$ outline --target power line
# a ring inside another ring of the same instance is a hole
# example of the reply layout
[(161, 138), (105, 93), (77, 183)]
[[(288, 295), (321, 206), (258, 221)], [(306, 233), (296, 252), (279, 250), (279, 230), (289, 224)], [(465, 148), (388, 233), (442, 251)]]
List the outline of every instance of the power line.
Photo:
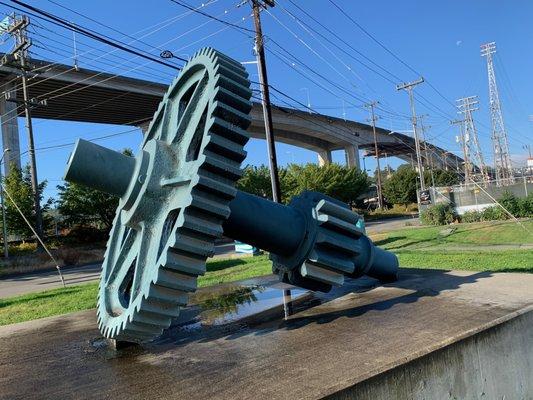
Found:
[[(59, 26), (75, 31), (83, 35), (118, 49), (154, 62), (177, 70), (181, 70), (180, 66), (164, 61), (148, 54), (142, 50), (120, 41), (98, 33), (90, 29), (84, 28), (79, 25), (72, 23), (43, 10), (25, 3), (19, 0), (8, 0), (20, 6), (32, 11), (34, 16), (52, 23)], [(20, 10), (1, 1), (0, 4)], [(187, 60), (180, 57), (175, 57), (178, 59), (186, 62)], [(31, 15), (33, 14), (26, 11), (21, 11)]]

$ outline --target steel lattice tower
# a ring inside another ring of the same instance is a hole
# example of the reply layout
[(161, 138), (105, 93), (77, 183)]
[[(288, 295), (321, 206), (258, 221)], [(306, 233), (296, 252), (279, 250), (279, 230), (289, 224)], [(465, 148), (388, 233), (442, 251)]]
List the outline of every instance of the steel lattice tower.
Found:
[(504, 124), (496, 81), (493, 63), (493, 55), (496, 51), (496, 45), (494, 41), (486, 44), (481, 45), (481, 56), (487, 57), (487, 63), (489, 90), (489, 99), (491, 122), (491, 137), (493, 146), (494, 160), (494, 165), (496, 176), (496, 180), (498, 185), (513, 183), (514, 179), (511, 161), (509, 151), (508, 139)]
[[(468, 155), (469, 161), (473, 161), (473, 164), (469, 165), (470, 169), (469, 172), (473, 173), (473, 179), (478, 175), (484, 183), (488, 183), (489, 179), (486, 166), (479, 142), (477, 131), (472, 114), (472, 112), (478, 110), (477, 104), (478, 104), (477, 95), (463, 98), (457, 100), (458, 104), (457, 106), (459, 110), (458, 113), (463, 115), (462, 142), (465, 148), (465, 153)], [(475, 168), (476, 164), (479, 170), (479, 174), (477, 174)]]

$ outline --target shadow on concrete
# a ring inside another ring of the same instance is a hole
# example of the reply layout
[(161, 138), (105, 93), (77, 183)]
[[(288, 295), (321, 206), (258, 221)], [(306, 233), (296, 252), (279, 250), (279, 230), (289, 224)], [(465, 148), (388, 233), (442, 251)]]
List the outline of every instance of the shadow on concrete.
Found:
[[(401, 269), (400, 278), (397, 282), (383, 286), (404, 289), (409, 293), (383, 300), (383, 293), (376, 295), (376, 301), (364, 305), (346, 308), (347, 302), (342, 302), (338, 306), (330, 302), (350, 294), (358, 294), (370, 291), (378, 286), (382, 286), (378, 281), (370, 278), (364, 278), (348, 281), (343, 287), (335, 289), (326, 294), (314, 293), (308, 300), (292, 305), (295, 314), (287, 319), (283, 319), (283, 309), (266, 317), (260, 314), (256, 316), (225, 325), (204, 327), (194, 332), (177, 327), (171, 328), (159, 339), (152, 343), (146, 345), (146, 350), (153, 353), (163, 352), (173, 347), (196, 342), (203, 343), (223, 338), (227, 340), (232, 340), (249, 335), (259, 336), (278, 330), (296, 330), (310, 324), (327, 324), (339, 318), (355, 318), (372, 311), (384, 311), (400, 304), (414, 303), (425, 297), (434, 297), (444, 291), (456, 289), (463, 285), (474, 283), (481, 279), (490, 277), (492, 272), (479, 272), (464, 276), (452, 275), (448, 270), (431, 270)], [(327, 308), (318, 308), (317, 306), (328, 303)], [(366, 300), (373, 298), (369, 296)]]

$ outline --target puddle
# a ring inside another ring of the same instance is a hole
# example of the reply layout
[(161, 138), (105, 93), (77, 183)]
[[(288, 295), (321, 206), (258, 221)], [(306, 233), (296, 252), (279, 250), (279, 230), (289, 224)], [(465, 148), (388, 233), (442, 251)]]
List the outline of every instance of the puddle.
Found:
[(190, 305), (181, 309), (180, 315), (164, 333), (161, 337), (152, 342), (141, 346), (137, 345), (123, 347), (119, 343), (116, 348), (110, 341), (102, 337), (93, 339), (90, 344), (90, 353), (97, 353), (104, 354), (106, 358), (112, 358), (136, 355), (149, 347), (167, 342), (177, 342), (198, 337), (213, 330), (234, 330), (247, 326), (276, 319), (282, 320), (290, 316), (295, 304), (308, 299), (312, 296), (310, 292), (279, 283), (273, 284), (252, 284), (248, 285), (238, 284), (230, 284), (201, 289), (190, 297)]

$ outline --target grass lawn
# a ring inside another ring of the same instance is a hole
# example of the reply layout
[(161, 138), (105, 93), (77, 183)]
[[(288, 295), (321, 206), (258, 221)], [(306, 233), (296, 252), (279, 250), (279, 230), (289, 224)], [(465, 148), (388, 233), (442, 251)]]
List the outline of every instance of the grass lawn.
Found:
[[(429, 249), (433, 250), (442, 249), (451, 250), (455, 247), (462, 250), (466, 247), (505, 245), (512, 247), (518, 245), (533, 245), (533, 220), (521, 221), (526, 230), (513, 221), (500, 221), (452, 225), (447, 227), (442, 226), (401, 229), (381, 234), (377, 233), (370, 236), (376, 244), (388, 250), (393, 251), (423, 249)], [(454, 229), (453, 233), (447, 235), (441, 233), (449, 229)]]
[[(98, 289), (98, 283), (92, 283), (76, 286), (70, 286), (66, 288), (56, 289), (4, 299), (0, 299), (0, 325), (3, 325), (88, 309), (95, 308)], [(211, 261), (207, 263), (207, 273), (197, 280), (200, 287), (240, 280), (271, 273), (271, 264), (267, 256), (259, 256), (225, 260)]]

